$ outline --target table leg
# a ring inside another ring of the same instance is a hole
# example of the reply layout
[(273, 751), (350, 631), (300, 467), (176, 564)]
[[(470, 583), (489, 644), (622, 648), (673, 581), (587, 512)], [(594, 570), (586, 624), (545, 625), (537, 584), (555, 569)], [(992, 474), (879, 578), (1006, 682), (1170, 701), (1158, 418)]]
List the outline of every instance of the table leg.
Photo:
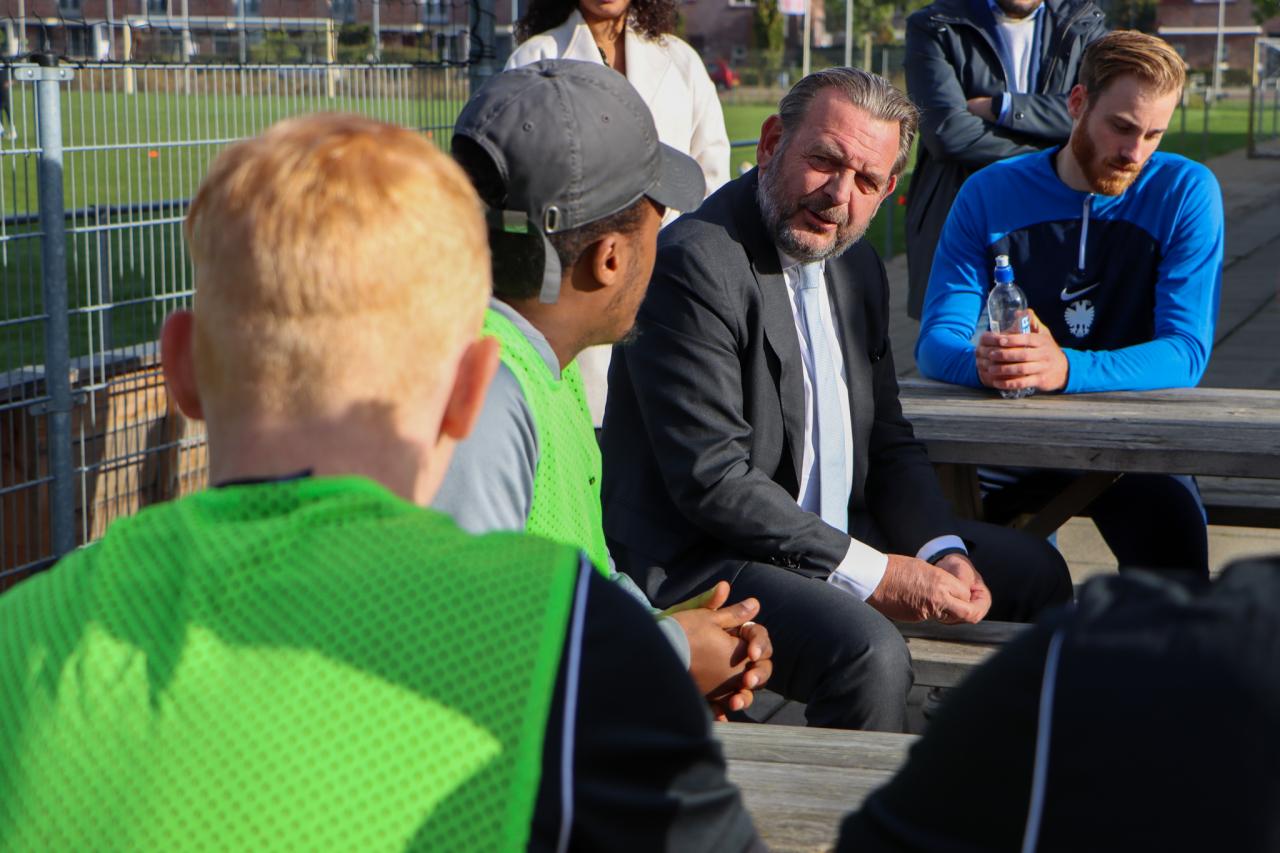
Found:
[(1088, 472), (1077, 479), (1035, 514), (1021, 515), (1010, 525), (1042, 538), (1049, 536), (1071, 518), (1079, 514), (1096, 498), (1120, 478), (1123, 474), (1110, 472)]
[(981, 495), (976, 466), (967, 464), (943, 463), (935, 463), (935, 470), (944, 494), (959, 517), (978, 520), (982, 520), (982, 508)]

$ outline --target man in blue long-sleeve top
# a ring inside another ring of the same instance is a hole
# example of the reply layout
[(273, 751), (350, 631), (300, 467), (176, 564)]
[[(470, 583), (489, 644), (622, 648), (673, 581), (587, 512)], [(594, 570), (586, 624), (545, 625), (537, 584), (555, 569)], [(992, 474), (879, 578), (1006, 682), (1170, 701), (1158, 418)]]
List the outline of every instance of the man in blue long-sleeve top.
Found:
[(1103, 14), (1093, 0), (935, 0), (910, 16), (907, 23), (905, 71), (908, 94), (921, 111), (917, 159), (908, 194), (905, 227), (908, 267), (908, 315), (919, 320), (936, 244), (950, 208), (963, 182), (976, 171), (996, 161), (1065, 143), (1073, 125), (1065, 102), (1077, 79), (1084, 48), (1107, 32)]
[[(930, 378), (978, 387), (1073, 392), (1135, 390), (1196, 385), (1205, 370), (1211, 349), (1221, 281), (1223, 220), (1220, 188), (1208, 168), (1179, 156), (1155, 152), (1186, 82), (1182, 59), (1162, 40), (1133, 32), (1115, 32), (1092, 44), (1083, 59), (1080, 81), (1068, 97), (1074, 127), (1067, 146), (994, 164), (966, 181), (950, 214), (935, 255), (916, 353), (919, 370)], [(1187, 569), (1207, 575), (1207, 538), (1199, 495), (1192, 478), (1127, 474), (1092, 505), (1093, 518), (1122, 565)], [(995, 255), (1007, 254), (1034, 313), (1030, 335), (976, 333), (985, 322), (984, 309)], [(1057, 488), (1069, 472), (1030, 473), (990, 472), (986, 507), (989, 520), (1026, 508), (1033, 495)]]

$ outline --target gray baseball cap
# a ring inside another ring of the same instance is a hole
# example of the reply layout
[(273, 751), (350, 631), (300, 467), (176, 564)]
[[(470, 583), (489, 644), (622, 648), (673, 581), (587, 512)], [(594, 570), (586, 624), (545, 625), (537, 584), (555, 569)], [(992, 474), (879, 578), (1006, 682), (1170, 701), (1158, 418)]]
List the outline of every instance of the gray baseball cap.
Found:
[(703, 199), (706, 185), (700, 167), (692, 158), (660, 142), (650, 110), (624, 76), (601, 64), (570, 60), (544, 60), (496, 75), (466, 104), (455, 124), (453, 136), (471, 139), (491, 157), (507, 188), (506, 209), (491, 217), (492, 227), (514, 230), (532, 229), (543, 236), (546, 259), (540, 301), (551, 304), (558, 299), (561, 271), (557, 255), (545, 235), (583, 226), (620, 212), (646, 196), (663, 206), (684, 212), (695, 209)]

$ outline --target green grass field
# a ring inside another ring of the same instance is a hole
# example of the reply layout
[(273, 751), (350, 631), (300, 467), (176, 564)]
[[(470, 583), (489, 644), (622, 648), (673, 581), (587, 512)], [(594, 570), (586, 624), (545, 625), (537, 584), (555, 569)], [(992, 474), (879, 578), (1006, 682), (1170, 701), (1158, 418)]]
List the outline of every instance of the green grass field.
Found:
[[(182, 204), (157, 205), (148, 211), (106, 211), (111, 206), (183, 201), (191, 196), (212, 157), (230, 140), (253, 134), (286, 116), (319, 110), (356, 111), (445, 135), (463, 102), (451, 90), (383, 75), (361, 79), (359, 70), (340, 82), (335, 99), (321, 95), (321, 80), (308, 70), (282, 81), (265, 72), (252, 80), (248, 94), (237, 89), (239, 83), (205, 74), (186, 84), (180, 71), (166, 70), (159, 76), (138, 74), (136, 94), (123, 94), (119, 78), (95, 81), (100, 91), (73, 87), (63, 95), (64, 193), (66, 209), (90, 211), (67, 226), (82, 233), (68, 235), (68, 280), (73, 356), (153, 340), (164, 315), (190, 285), (190, 273), (177, 222), (183, 214)], [(29, 86), (14, 84), (13, 111), (21, 137), (0, 147), (0, 213), (10, 221), (0, 226), (0, 372), (44, 362), (39, 243), (36, 225), (14, 219), (38, 212), (33, 94)], [(1213, 108), (1208, 139), (1202, 138), (1203, 113), (1197, 101), (1186, 113), (1186, 131), (1178, 112), (1161, 148), (1201, 159), (1244, 146), (1248, 105), (1227, 101)], [(870, 228), (867, 238), (886, 256), (903, 251), (903, 196), (910, 181), (910, 172)], [(754, 141), (773, 104), (725, 106), (727, 130), (732, 141)], [(734, 170), (755, 161), (754, 145), (733, 149)], [(190, 84), (198, 93), (185, 95), (180, 89)]]

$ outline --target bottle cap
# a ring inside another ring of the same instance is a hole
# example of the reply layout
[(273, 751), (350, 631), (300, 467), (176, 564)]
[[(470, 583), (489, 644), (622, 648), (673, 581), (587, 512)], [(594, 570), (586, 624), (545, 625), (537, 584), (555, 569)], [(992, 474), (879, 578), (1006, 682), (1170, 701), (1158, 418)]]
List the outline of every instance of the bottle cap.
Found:
[(1010, 283), (1014, 281), (1014, 274), (1007, 255), (998, 255), (995, 259), (995, 280), (997, 284)]

